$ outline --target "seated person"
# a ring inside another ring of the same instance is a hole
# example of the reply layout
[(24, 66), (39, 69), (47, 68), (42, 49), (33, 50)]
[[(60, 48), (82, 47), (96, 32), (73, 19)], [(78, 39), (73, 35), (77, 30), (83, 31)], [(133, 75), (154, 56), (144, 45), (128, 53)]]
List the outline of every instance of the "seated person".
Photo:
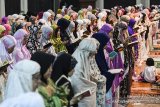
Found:
[(156, 67), (154, 65), (154, 60), (152, 58), (148, 58), (146, 62), (146, 66), (143, 72), (142, 71), (140, 75), (142, 79), (143, 81), (144, 79), (144, 81), (152, 83), (156, 81)]

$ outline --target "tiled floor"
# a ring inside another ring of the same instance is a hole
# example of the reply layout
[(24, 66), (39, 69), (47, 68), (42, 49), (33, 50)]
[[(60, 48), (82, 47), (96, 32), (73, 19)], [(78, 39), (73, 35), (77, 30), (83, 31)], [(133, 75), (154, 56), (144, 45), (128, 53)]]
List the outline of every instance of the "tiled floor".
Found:
[[(153, 84), (148, 83), (140, 82), (133, 81), (132, 83), (131, 90), (131, 94), (129, 102), (129, 105), (126, 107), (160, 107), (160, 90), (153, 90), (151, 89), (152, 85)], [(160, 58), (160, 51), (156, 51), (158, 52), (150, 52), (150, 57), (155, 58)], [(145, 63), (143, 63), (142, 66), (136, 66), (135, 69), (137, 74), (138, 74), (142, 71), (145, 66)]]

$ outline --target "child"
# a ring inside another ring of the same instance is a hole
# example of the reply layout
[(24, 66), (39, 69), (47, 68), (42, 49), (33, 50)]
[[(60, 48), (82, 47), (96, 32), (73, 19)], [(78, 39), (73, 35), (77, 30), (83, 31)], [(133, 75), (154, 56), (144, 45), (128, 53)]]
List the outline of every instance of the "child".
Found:
[(144, 70), (140, 75), (141, 77), (144, 81), (152, 83), (156, 81), (156, 67), (154, 65), (154, 60), (152, 58), (148, 58), (146, 62), (146, 66)]

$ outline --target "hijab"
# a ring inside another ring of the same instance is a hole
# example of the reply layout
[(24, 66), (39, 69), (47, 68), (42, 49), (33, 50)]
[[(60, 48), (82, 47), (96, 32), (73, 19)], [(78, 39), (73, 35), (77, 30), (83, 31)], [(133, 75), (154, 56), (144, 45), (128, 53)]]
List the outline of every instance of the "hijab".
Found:
[(75, 51), (72, 56), (75, 57), (78, 62), (75, 67), (74, 69), (75, 71), (71, 77), (71, 82), (74, 92), (74, 94), (80, 93), (85, 90), (89, 90), (88, 89), (92, 90), (92, 95), (90, 97), (86, 97), (82, 99), (78, 102), (78, 106), (81, 107), (96, 107), (96, 87), (97, 87), (96, 83), (90, 80), (92, 72), (91, 65), (91, 61), (95, 55), (99, 46), (99, 44), (97, 40), (93, 38), (84, 38), (80, 43), (78, 47)]
[(3, 17), (2, 20), (2, 25), (7, 24), (8, 20), (8, 18), (7, 17)]
[(110, 24), (107, 24), (103, 25), (101, 29), (100, 28), (99, 33), (104, 33), (108, 35), (113, 29), (113, 28)]
[(25, 59), (25, 60), (20, 61), (17, 63), (15, 65), (11, 71), (10, 73), (9, 71), (9, 73), (6, 85), (5, 99), (12, 98), (12, 97), (16, 97), (22, 94), (33, 91), (33, 85), (32, 87), (33, 83), (32, 78), (33, 74), (35, 74), (39, 72), (40, 72), (40, 65), (37, 63), (33, 61)]
[(76, 59), (69, 54), (64, 52), (60, 52), (60, 54), (59, 52), (54, 62), (53, 66), (53, 70), (51, 76), (52, 79), (55, 83), (62, 75), (66, 75), (64, 76), (68, 77), (68, 73), (73, 69), (75, 68), (73, 67), (75, 67), (77, 63)]
[(66, 19), (62, 18), (58, 20), (57, 24), (60, 28), (61, 31), (65, 31), (68, 27), (70, 25), (70, 21)]
[(92, 54), (96, 54), (97, 50), (97, 49), (99, 45), (98, 41), (93, 38), (87, 38), (83, 39), (80, 43), (78, 47), (75, 51), (72, 56), (75, 57), (78, 62), (75, 68), (75, 72), (74, 75), (78, 75), (83, 77), (84, 78), (88, 80), (90, 80), (90, 55)]
[(44, 52), (38, 51), (36, 52), (32, 55), (31, 60), (36, 61), (38, 64), (39, 62), (39, 64), (41, 67), (40, 71), (41, 75), (41, 80), (45, 83), (47, 83), (47, 79), (46, 81), (43, 75), (47, 72), (47, 71), (49, 67), (53, 64), (55, 57), (52, 55)]
[(0, 25), (0, 35), (7, 29), (2, 25)]
[(12, 47), (16, 46), (17, 41), (16, 40), (13, 36), (9, 35), (5, 35), (7, 36), (2, 37), (0, 43), (0, 57), (2, 62), (7, 61), (11, 61), (12, 59), (10, 55), (7, 50), (8, 49)]
[(134, 34), (134, 29), (133, 28), (136, 22), (135, 19), (130, 19), (128, 27), (128, 31), (130, 36)]
[(30, 93), (23, 94), (19, 96), (14, 98), (10, 98), (6, 100), (1, 104), (0, 103), (0, 107), (45, 107), (44, 101), (42, 97), (37, 93), (29, 92)]
[(109, 68), (105, 58), (104, 52), (104, 48), (109, 41), (110, 40), (108, 36), (106, 34), (102, 33), (94, 33), (92, 37), (99, 41), (100, 45), (98, 51), (96, 55), (96, 61), (98, 66), (100, 70), (102, 75), (103, 75), (107, 78), (106, 87), (106, 92), (108, 92), (112, 85), (112, 83), (114, 79), (114, 75), (108, 72), (108, 70)]
[(29, 36), (28, 35), (27, 31), (23, 29), (20, 29), (17, 31), (16, 32), (14, 35), (15, 39), (17, 40), (17, 44), (15, 49), (13, 53), (13, 57), (15, 58), (16, 62), (20, 60), (26, 59), (30, 59), (31, 55), (29, 51), (26, 46), (27, 45), (23, 45), (23, 43), (25, 36)]
[(48, 40), (52, 37), (49, 37), (52, 35), (50, 35), (53, 31), (53, 29), (49, 26), (43, 25), (45, 26), (42, 26), (41, 30), (42, 28), (42, 34), (45, 39)]
[(48, 12), (44, 12), (43, 15), (42, 20), (43, 18), (46, 22), (46, 25), (51, 26), (51, 22), (48, 21), (48, 19), (51, 15), (52, 14)]
[(11, 26), (8, 24), (4, 24), (3, 26), (5, 27), (6, 31), (5, 30), (5, 35), (9, 35), (9, 34), (11, 30)]

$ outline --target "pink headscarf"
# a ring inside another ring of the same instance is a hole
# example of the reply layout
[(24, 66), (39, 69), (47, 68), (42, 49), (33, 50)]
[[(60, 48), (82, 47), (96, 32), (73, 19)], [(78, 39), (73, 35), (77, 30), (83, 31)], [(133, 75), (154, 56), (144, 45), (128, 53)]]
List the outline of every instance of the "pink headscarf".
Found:
[(3, 35), (8, 35), (11, 30), (11, 26), (9, 24), (5, 24), (3, 25), (6, 29), (5, 34)]
[(26, 45), (23, 45), (23, 43), (25, 36), (28, 36), (27, 30), (26, 32), (24, 29), (20, 29), (17, 31), (16, 32), (14, 35), (15, 39), (17, 40), (17, 44), (15, 49), (13, 53), (13, 57), (15, 60), (17, 62), (24, 59), (30, 59), (31, 57), (31, 55), (29, 51), (26, 47)]

